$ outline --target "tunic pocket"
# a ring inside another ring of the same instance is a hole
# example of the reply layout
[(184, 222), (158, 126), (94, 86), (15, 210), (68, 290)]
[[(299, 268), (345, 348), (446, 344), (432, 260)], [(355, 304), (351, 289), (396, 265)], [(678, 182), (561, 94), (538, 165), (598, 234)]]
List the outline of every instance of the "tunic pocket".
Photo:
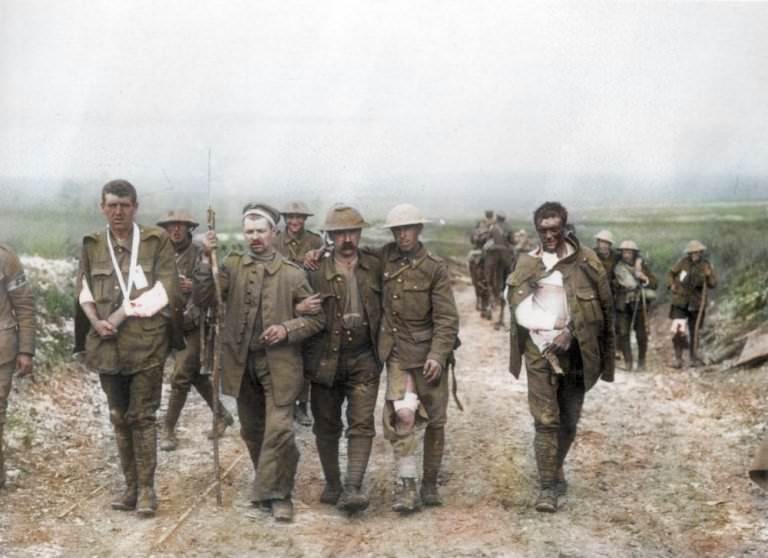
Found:
[(576, 295), (585, 320), (587, 323), (599, 322), (603, 320), (603, 313), (596, 293), (590, 289), (577, 289)]

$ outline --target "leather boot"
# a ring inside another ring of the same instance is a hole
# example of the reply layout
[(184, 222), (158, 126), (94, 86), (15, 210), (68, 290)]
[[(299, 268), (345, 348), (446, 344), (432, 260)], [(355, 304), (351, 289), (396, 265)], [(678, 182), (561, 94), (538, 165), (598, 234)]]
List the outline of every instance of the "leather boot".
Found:
[(320, 460), (326, 483), (323, 491), (320, 497), (320, 502), (325, 504), (336, 505), (342, 492), (340, 468), (339, 467), (339, 439), (316, 438), (316, 444)]
[(421, 490), (421, 498), (424, 505), (429, 506), (441, 506), (443, 503), (438, 491), (438, 476), (441, 466), (443, 457), (445, 441), (445, 432), (443, 427), (434, 428), (428, 426), (425, 430), (423, 452), (423, 472)]
[(365, 472), (367, 468), (372, 446), (372, 437), (354, 436), (348, 439), (347, 454), (347, 475), (344, 484), (343, 491), (337, 502), (337, 508), (351, 513), (364, 510), (370, 505), (367, 495), (361, 489)]
[(419, 493), (416, 487), (416, 478), (401, 477), (396, 485), (392, 508), (395, 512), (406, 513), (417, 511), (421, 506), (421, 502)]
[(157, 500), (154, 488), (154, 479), (157, 460), (157, 435), (155, 425), (133, 428), (133, 434), (138, 490), (136, 509), (137, 514), (142, 517), (153, 517), (157, 509)]
[(129, 427), (114, 427), (115, 435), (121, 466), (125, 480), (126, 487), (123, 493), (114, 499), (111, 503), (112, 509), (124, 511), (130, 511), (136, 509), (137, 495), (137, 478), (132, 431)]
[(293, 518), (293, 513), (294, 513), (292, 501), (289, 495), (289, 497), (282, 499), (275, 499), (271, 501), (271, 508), (274, 519), (281, 522), (291, 522)]
[(557, 459), (558, 449), (557, 432), (544, 432), (536, 431), (534, 441), (534, 446), (538, 471), (540, 480), (540, 491), (535, 504), (535, 509), (540, 512), (544, 512), (553, 513), (557, 511), (557, 495), (556, 491), (557, 475)]
[(173, 451), (177, 448), (178, 442), (175, 431), (176, 425), (186, 401), (189, 391), (173, 388), (170, 395), (164, 423), (162, 438), (160, 448), (164, 451)]
[[(234, 424), (234, 419), (221, 402), (219, 400), (219, 414), (215, 429), (212, 429), (206, 433), (206, 437), (210, 440), (214, 439), (214, 435), (219, 438), (223, 437), (227, 428)], [(206, 375), (205, 381), (200, 381), (195, 384), (196, 389), (212, 411), (214, 410), (213, 391), (212, 384)]]

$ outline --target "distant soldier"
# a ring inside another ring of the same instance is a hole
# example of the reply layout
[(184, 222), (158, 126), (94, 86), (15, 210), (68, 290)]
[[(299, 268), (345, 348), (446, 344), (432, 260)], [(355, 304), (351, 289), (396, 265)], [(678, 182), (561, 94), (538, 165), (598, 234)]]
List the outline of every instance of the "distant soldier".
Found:
[(602, 230), (594, 236), (596, 242), (594, 250), (605, 269), (609, 282), (613, 281), (613, 268), (620, 259), (619, 255), (613, 250), (614, 242), (614, 238), (612, 234), (609, 230)]
[[(374, 415), (382, 366), (378, 357), (376, 345), (381, 321), (381, 265), (379, 257), (371, 251), (358, 248), (362, 230), (368, 226), (358, 210), (338, 203), (328, 211), (324, 227), (333, 245), (330, 255), (321, 259), (319, 269), (310, 273), (310, 284), (319, 294), (328, 321), (326, 329), (305, 343), (305, 364), (312, 380), (311, 401), (317, 447), (326, 482), (320, 501), (350, 512), (364, 510), (368, 505), (368, 498), (361, 489), (375, 434)], [(342, 490), (339, 462), (339, 440), (343, 431), (342, 408), (346, 401), (347, 473)]]
[[(273, 246), (280, 214), (266, 204), (252, 203), (245, 206), (242, 219), (242, 231), (249, 248), (246, 252), (231, 253), (220, 267), (222, 298), (226, 305), (226, 313), (222, 325), (221, 350), (222, 392), (236, 398), (242, 437), (248, 449), (255, 472), (255, 480), (251, 497), (253, 503), (270, 510), (277, 521), (291, 521), (293, 517), (292, 493), (299, 456), (293, 429), (293, 405), (303, 385), (301, 342), (322, 330), (325, 322), (322, 309), (315, 315), (298, 316), (294, 308), (312, 294), (305, 272), (276, 252)], [(216, 299), (209, 255), (218, 246), (215, 231), (209, 231), (203, 242), (204, 253), (195, 270), (192, 300), (203, 309), (214, 305)]]
[(522, 254), (531, 252), (537, 248), (536, 243), (531, 240), (526, 230), (524, 229), (520, 229), (513, 234), (514, 249), (515, 251), (516, 259)]
[(480, 311), (483, 317), (488, 319), (492, 318), (489, 307), (489, 288), (484, 269), (484, 256), (483, 247), (488, 240), (490, 235), (490, 229), (493, 224), (493, 211), (486, 211), (485, 218), (478, 222), (472, 232), (470, 240), (472, 244), (472, 249), (468, 255), (468, 262), (470, 274), (475, 292), (476, 298), (476, 310)]
[[(75, 352), (85, 350), (85, 364), (98, 374), (106, 396), (126, 484), (126, 491), (112, 502), (112, 509), (135, 510), (142, 516), (153, 516), (157, 508), (154, 481), (157, 458), (156, 414), (161, 402), (163, 367), (173, 341), (174, 348), (184, 348), (180, 333), (182, 317), (176, 313), (173, 301), (177, 298), (178, 282), (173, 244), (163, 228), (138, 226), (134, 221), (138, 207), (137, 194), (134, 186), (124, 180), (113, 180), (104, 185), (101, 196), (101, 209), (108, 223), (106, 229), (84, 236), (77, 285), (80, 307), (87, 321), (76, 320)], [(174, 336), (169, 335), (170, 331), (179, 332)]]
[(29, 376), (33, 371), (33, 357), (35, 350), (35, 306), (33, 293), (18, 257), (10, 247), (0, 244), (0, 489), (4, 486), (6, 481), (3, 448), (3, 433), (9, 397), (14, 373), (19, 377)]
[(718, 281), (712, 264), (703, 256), (707, 248), (699, 241), (693, 240), (686, 246), (686, 255), (675, 263), (667, 275), (668, 287), (672, 293), (670, 316), (672, 323), (673, 344), (675, 355), (674, 368), (681, 368), (683, 364), (682, 358), (685, 347), (689, 346), (690, 365), (695, 367), (703, 364), (697, 353), (697, 345), (699, 333), (696, 329), (702, 326), (706, 310), (704, 303), (706, 299), (705, 289), (715, 289)]
[(658, 281), (643, 259), (639, 256), (640, 250), (637, 244), (631, 240), (625, 240), (619, 246), (621, 257), (620, 261), (614, 266), (614, 302), (616, 310), (618, 345), (622, 353), (626, 371), (632, 370), (633, 360), (631, 346), (631, 333), (634, 328), (638, 348), (638, 371), (645, 368), (648, 344), (647, 319), (648, 306), (652, 299), (649, 293), (653, 292), (658, 286)]
[(503, 291), (506, 278), (513, 266), (515, 255), (513, 245), (512, 233), (506, 222), (506, 215), (502, 212), (496, 212), (496, 221), (491, 227), (488, 240), (485, 245), (485, 260), (484, 269), (489, 287), (491, 303), (491, 308), (500, 307), (500, 314), (497, 326), (501, 324), (504, 310)]
[[(171, 389), (160, 448), (166, 451), (174, 451), (178, 443), (175, 428), (192, 385), (213, 411), (213, 388), (209, 374), (201, 374), (201, 324), (204, 320), (199, 308), (191, 301), (193, 269), (202, 249), (201, 245), (193, 240), (192, 232), (199, 224), (186, 210), (171, 210), (157, 222), (158, 226), (163, 227), (169, 235), (174, 247), (179, 281), (180, 307), (183, 313), (183, 329), (186, 348), (176, 352), (174, 370), (171, 382)], [(233, 425), (233, 418), (224, 407), (219, 406), (220, 415), (217, 424), (217, 436), (222, 436), (227, 426)], [(209, 438), (213, 438), (214, 432), (209, 432)]]
[(567, 234), (567, 210), (558, 202), (546, 202), (534, 212), (534, 222), (542, 247), (535, 253), (521, 255), (513, 272), (507, 280), (511, 319), (510, 340), (510, 371), (515, 377), (519, 376), (524, 355), (527, 373), (529, 405), (535, 428), (534, 447), (541, 489), (534, 508), (541, 512), (556, 512), (558, 497), (564, 495), (567, 489), (563, 466), (569, 450), (574, 440), (585, 394), (598, 380), (613, 381), (614, 365), (614, 315), (611, 295), (605, 270), (593, 251), (580, 245), (576, 237)]
[[(302, 201), (294, 201), (285, 205), (281, 213), (285, 221), (285, 229), (277, 238), (275, 242), (275, 249), (283, 256), (297, 265), (302, 266), (307, 252), (323, 248), (323, 241), (321, 236), (305, 228), (306, 219), (314, 215)], [(298, 397), (294, 411), (296, 421), (303, 426), (310, 426), (312, 422), (308, 414), (308, 409), (310, 382), (306, 379), (304, 385)]]
[[(400, 478), (394, 498), (393, 509), (399, 512), (413, 512), (423, 505), (440, 505), (442, 501), (438, 493), (437, 482), (443, 456), (449, 392), (448, 364), (458, 340), (459, 319), (454, 300), (449, 272), (444, 262), (426, 250), (419, 240), (425, 220), (417, 208), (409, 204), (396, 205), (388, 214), (383, 227), (391, 230), (394, 240), (381, 249), (383, 272), (383, 318), (379, 336), (379, 356), (387, 365), (386, 401), (383, 413), (384, 435), (392, 444)], [(416, 437), (415, 428), (417, 420), (426, 423), (423, 446), (423, 473), (420, 495), (416, 488)]]

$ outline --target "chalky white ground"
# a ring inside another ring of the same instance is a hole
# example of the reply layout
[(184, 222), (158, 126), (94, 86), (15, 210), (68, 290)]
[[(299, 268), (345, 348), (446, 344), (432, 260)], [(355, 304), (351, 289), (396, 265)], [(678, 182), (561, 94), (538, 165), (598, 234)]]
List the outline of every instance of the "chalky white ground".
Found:
[[(110, 495), (122, 486), (106, 405), (96, 377), (69, 366), (36, 385), (18, 382), (12, 397), (14, 427), (8, 439), (9, 488), (0, 493), (0, 556), (204, 556), (582, 556), (761, 556), (768, 547), (768, 496), (750, 484), (745, 473), (765, 425), (766, 368), (736, 372), (712, 368), (677, 372), (664, 366), (670, 359), (663, 308), (655, 319), (649, 372), (641, 373), (618, 372), (615, 384), (600, 383), (587, 396), (580, 432), (567, 469), (571, 489), (558, 514), (541, 516), (530, 508), (537, 486), (531, 445), (533, 430), (527, 407), (525, 380), (515, 381), (507, 371), (508, 336), (478, 317), (471, 289), (458, 284), (456, 294), (462, 318), (462, 347), (458, 353), (460, 390), (466, 410), (461, 414), (451, 403), (446, 457), (441, 482), (445, 505), (403, 518), (391, 510), (393, 463), (387, 441), (377, 436), (366, 483), (372, 501), (369, 510), (353, 519), (317, 501), (324, 484), (310, 429), (298, 427), (298, 441), (302, 454), (295, 495), (296, 515), (293, 525), (276, 524), (270, 516), (248, 506), (247, 493), (253, 472), (244, 458), (224, 483), (221, 509), (210, 495), (162, 547), (156, 545), (211, 481), (211, 446), (204, 436), (211, 416), (198, 396), (192, 393), (180, 423), (180, 448), (175, 453), (161, 453), (157, 479), (160, 507), (156, 519), (144, 520), (109, 508)], [(223, 469), (245, 451), (235, 428), (221, 442)], [(57, 518), (74, 503), (79, 504), (63, 518)], [(106, 489), (87, 497), (102, 484)]]

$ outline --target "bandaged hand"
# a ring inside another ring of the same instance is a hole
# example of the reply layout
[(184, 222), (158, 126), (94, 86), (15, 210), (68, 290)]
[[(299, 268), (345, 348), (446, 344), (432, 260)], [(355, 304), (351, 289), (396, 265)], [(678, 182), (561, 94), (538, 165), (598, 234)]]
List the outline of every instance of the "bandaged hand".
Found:
[(423, 370), (423, 375), (427, 382), (434, 382), (441, 377), (442, 370), (442, 366), (438, 362), (433, 359), (428, 359), (425, 363)]

